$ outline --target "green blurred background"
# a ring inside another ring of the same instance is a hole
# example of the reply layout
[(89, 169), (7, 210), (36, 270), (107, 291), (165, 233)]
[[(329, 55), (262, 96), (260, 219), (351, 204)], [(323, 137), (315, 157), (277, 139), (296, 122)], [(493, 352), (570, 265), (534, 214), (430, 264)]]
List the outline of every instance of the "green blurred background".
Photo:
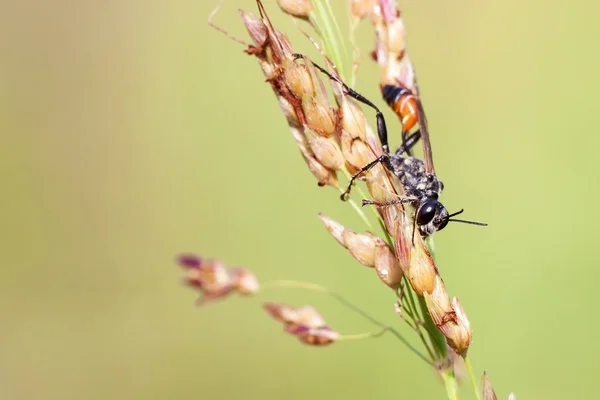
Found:
[[(240, 46), (205, 25), (214, 1), (1, 1), (0, 5), (0, 177), (2, 184), (0, 215), (1, 262), (0, 399), (217, 399), (444, 398), (444, 390), (432, 371), (392, 337), (320, 348), (304, 347), (261, 311), (261, 301), (272, 300), (319, 306), (332, 326), (347, 334), (373, 330), (373, 326), (323, 295), (276, 289), (253, 299), (234, 298), (199, 310), (193, 306), (195, 294), (180, 285), (181, 273), (172, 260), (177, 252), (190, 251), (254, 269), (261, 280), (284, 278), (315, 281), (345, 295), (381, 319), (405, 328), (392, 309), (393, 297), (370, 271), (360, 266), (330, 238), (315, 214), (321, 211), (359, 231), (365, 226), (331, 188), (317, 188), (300, 157), (271, 91), (253, 58), (244, 55)], [(470, 356), (479, 375), (486, 368), (501, 399), (513, 390), (519, 399), (593, 398), (599, 351), (596, 284), (599, 277), (597, 246), (599, 148), (597, 117), (599, 113), (598, 3), (586, 1), (559, 2), (402, 0), (410, 54), (415, 63), (430, 123), (436, 168), (446, 187), (442, 200), (451, 211), (465, 207), (465, 217), (490, 223), (488, 229), (455, 224), (435, 236), (439, 267), (451, 294), (459, 296), (475, 332)], [(235, 9), (257, 10), (253, 0), (228, 0), (215, 21), (235, 35), (246, 36)], [(276, 24), (290, 34), (297, 51), (311, 52), (311, 46), (271, 0), (264, 2)], [(356, 88), (380, 104), (377, 67), (365, 58)], [(373, 47), (372, 28), (366, 23), (359, 29), (359, 44), (365, 56)], [(392, 144), (399, 142), (399, 123), (388, 110)], [(345, 21), (345, 1), (333, 1)], [(468, 384), (463, 384), (464, 398), (472, 398)]]

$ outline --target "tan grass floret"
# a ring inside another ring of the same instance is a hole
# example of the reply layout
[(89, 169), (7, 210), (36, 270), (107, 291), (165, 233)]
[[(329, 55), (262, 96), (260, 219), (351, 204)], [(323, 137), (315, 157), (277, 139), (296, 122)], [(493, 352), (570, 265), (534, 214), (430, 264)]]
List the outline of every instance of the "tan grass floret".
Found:
[(338, 242), (349, 251), (350, 254), (361, 264), (375, 269), (379, 278), (389, 287), (395, 289), (399, 289), (402, 279), (403, 273), (397, 260), (388, 244), (383, 240), (369, 232), (362, 234), (357, 233), (344, 227), (339, 223), (324, 215), (320, 214), (319, 216), (325, 225), (327, 229)]
[(280, 7), (284, 12), (296, 17), (301, 18), (308, 18), (312, 11), (312, 5), (310, 0), (277, 0), (277, 2)]

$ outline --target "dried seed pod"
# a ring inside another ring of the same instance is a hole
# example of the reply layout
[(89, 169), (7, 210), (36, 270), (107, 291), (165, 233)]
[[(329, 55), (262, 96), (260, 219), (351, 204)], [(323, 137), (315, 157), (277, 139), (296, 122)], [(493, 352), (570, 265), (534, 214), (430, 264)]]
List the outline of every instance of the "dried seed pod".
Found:
[(482, 400), (497, 400), (497, 397), (486, 372), (484, 371), (482, 378)]
[(318, 214), (325, 225), (327, 229), (338, 242), (347, 249), (356, 260), (363, 265), (375, 269), (380, 279), (388, 286), (394, 289), (399, 287), (403, 274), (402, 270), (390, 247), (381, 239), (370, 233), (363, 234), (359, 234), (344, 227), (337, 222), (322, 214)]
[(338, 243), (345, 247), (344, 232), (347, 229), (343, 225), (321, 213), (317, 214), (324, 224), (326, 228)]
[(325, 325), (325, 321), (321, 314), (317, 311), (314, 307), (306, 305), (296, 309), (297, 313), (297, 318), (292, 322), (314, 328), (323, 326)]
[(297, 308), (281, 303), (266, 303), (264, 306), (265, 310), (274, 318), (284, 324), (285, 331), (297, 337), (303, 342), (310, 345), (321, 345), (330, 344), (340, 337), (339, 333), (327, 326), (322, 316), (312, 306), (305, 306)]
[(302, 155), (309, 169), (309, 170), (318, 180), (318, 185), (323, 186), (328, 185), (334, 187), (339, 187), (335, 171), (328, 169), (321, 164), (316, 158), (312, 157), (306, 157), (303, 153)]
[(387, 25), (388, 31), (388, 36), (387, 49), (388, 53), (402, 56), (406, 47), (406, 32), (404, 24), (401, 18), (396, 18), (392, 23)]
[(256, 45), (256, 46), (261, 47), (266, 43), (268, 33), (266, 26), (261, 19), (250, 12), (246, 12), (240, 9), (239, 12), (244, 24), (245, 25), (250, 36)]
[(383, 240), (377, 241), (375, 252), (375, 268), (380, 279), (389, 287), (395, 290), (399, 288), (402, 281), (403, 273), (397, 259), (388, 245)]
[(472, 333), (469, 322), (463, 309), (456, 297), (450, 302), (448, 294), (441, 279), (438, 276), (436, 279), (435, 288), (431, 294), (426, 292), (424, 296), (429, 312), (438, 329), (443, 333), (447, 340), (448, 345), (458, 354), (462, 356), (466, 355), (472, 339)]
[(364, 142), (366, 139), (366, 119), (365, 115), (355, 102), (349, 100), (345, 95), (341, 105), (342, 125), (342, 129), (350, 134), (351, 139), (360, 139)]
[(452, 330), (450, 335), (447, 335), (449, 345), (460, 355), (465, 355), (467, 352), (472, 340), (472, 332), (469, 321), (464, 310), (457, 297), (454, 297), (452, 304), (457, 320), (456, 326)]
[(319, 186), (329, 185), (333, 187), (338, 187), (336, 172), (327, 168), (317, 160), (313, 152), (308, 145), (307, 141), (302, 128), (298, 128), (290, 125), (290, 129), (304, 159), (310, 171), (318, 180)]
[(325, 168), (336, 171), (342, 169), (344, 165), (344, 158), (341, 150), (334, 138), (327, 138), (309, 129), (305, 129), (304, 131), (307, 142), (316, 158)]
[(259, 289), (259, 283), (256, 277), (249, 269), (245, 268), (230, 269), (231, 274), (233, 275), (234, 287), (237, 292), (243, 295), (250, 295), (256, 293)]
[(412, 287), (419, 296), (423, 296), (424, 292), (433, 293), (437, 279), (439, 279), (438, 272), (432, 257), (428, 251), (419, 233), (415, 232), (413, 238), (414, 224), (409, 219), (405, 212), (399, 214), (399, 218), (395, 220), (395, 236), (394, 234), (396, 255), (400, 264)]
[(350, 12), (351, 18), (357, 20), (361, 20), (365, 18), (369, 15), (376, 5), (376, 0), (349, 0), (350, 4)]
[(305, 64), (297, 63), (288, 58), (283, 61), (284, 76), (283, 78), (287, 86), (295, 97), (299, 99), (306, 95), (311, 96), (315, 96), (315, 89), (312, 76), (308, 68)]
[(368, 267), (375, 267), (375, 252), (377, 243), (374, 237), (368, 235), (356, 233), (346, 229), (343, 235), (344, 241), (344, 245), (355, 259), (360, 263)]
[(281, 9), (286, 13), (298, 18), (308, 18), (312, 12), (312, 5), (310, 0), (276, 0)]
[(336, 129), (335, 117), (332, 109), (326, 104), (316, 101), (314, 97), (308, 96), (304, 96), (302, 100), (302, 106), (308, 127), (312, 130), (317, 132), (323, 136), (328, 137), (332, 136)]
[(281, 322), (286, 323), (294, 323), (298, 318), (298, 313), (294, 307), (285, 304), (279, 303), (273, 303), (269, 302), (264, 304), (263, 307), (273, 318)]
[(280, 108), (287, 120), (289, 125), (292, 127), (297, 127), (301, 126), (296, 109), (292, 105), (286, 98), (282, 96), (278, 96)]
[(341, 150), (347, 165), (350, 165), (352, 169), (356, 172), (373, 159), (373, 154), (369, 147), (363, 141), (352, 138), (348, 131), (342, 129), (340, 136), (340, 140)]
[(316, 346), (321, 346), (331, 344), (339, 338), (340, 334), (327, 326), (315, 327), (310, 327), (303, 325), (289, 325), (286, 329), (287, 332), (296, 336), (305, 344)]

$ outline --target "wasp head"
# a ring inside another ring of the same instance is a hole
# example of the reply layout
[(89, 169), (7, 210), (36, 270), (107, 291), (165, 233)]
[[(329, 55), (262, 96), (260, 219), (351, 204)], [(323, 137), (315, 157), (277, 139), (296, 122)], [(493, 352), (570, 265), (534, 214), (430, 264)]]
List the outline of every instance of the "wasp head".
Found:
[(449, 221), (449, 214), (446, 208), (438, 200), (427, 200), (417, 209), (416, 222), (423, 237), (426, 237), (444, 228)]

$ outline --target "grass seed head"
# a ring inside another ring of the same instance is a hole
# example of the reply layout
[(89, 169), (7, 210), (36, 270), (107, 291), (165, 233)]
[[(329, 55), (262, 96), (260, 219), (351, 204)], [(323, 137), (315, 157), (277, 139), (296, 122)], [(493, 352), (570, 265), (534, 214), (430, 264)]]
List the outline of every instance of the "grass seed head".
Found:
[(256, 293), (259, 288), (259, 282), (250, 270), (243, 268), (229, 268), (219, 260), (213, 259), (206, 259), (190, 254), (179, 255), (178, 262), (186, 271), (187, 275), (184, 281), (186, 285), (194, 289), (200, 293), (200, 297), (196, 303), (200, 305), (208, 301), (212, 301), (223, 298), (235, 291), (243, 295), (250, 295)]
[(241, 17), (254, 43), (245, 51), (256, 57), (267, 80), (271, 85), (278, 99), (280, 107), (288, 122), (291, 132), (310, 171), (317, 178), (319, 186), (329, 185), (338, 188), (336, 171), (344, 167), (344, 159), (336, 139), (332, 137), (336, 130), (336, 115), (327, 102), (326, 98), (316, 88), (315, 79), (317, 79), (311, 64), (295, 63), (292, 54), (292, 47), (287, 37), (272, 26), (260, 3), (262, 19), (240, 10)]
[(297, 308), (281, 303), (265, 303), (264, 308), (274, 319), (284, 324), (285, 331), (299, 338), (299, 340), (306, 344), (319, 346), (332, 343), (340, 337), (339, 333), (327, 326), (325, 321), (319, 312), (311, 306), (305, 306)]
[(424, 295), (425, 300), (432, 319), (440, 331), (446, 337), (448, 345), (458, 354), (462, 356), (466, 355), (472, 339), (472, 333), (470, 324), (460, 303), (455, 296), (451, 304), (449, 297), (442, 280), (438, 276), (435, 283), (435, 288), (431, 294), (427, 292)]
[(312, 12), (312, 5), (310, 0), (276, 0), (281, 9), (286, 13), (298, 18), (308, 18)]

